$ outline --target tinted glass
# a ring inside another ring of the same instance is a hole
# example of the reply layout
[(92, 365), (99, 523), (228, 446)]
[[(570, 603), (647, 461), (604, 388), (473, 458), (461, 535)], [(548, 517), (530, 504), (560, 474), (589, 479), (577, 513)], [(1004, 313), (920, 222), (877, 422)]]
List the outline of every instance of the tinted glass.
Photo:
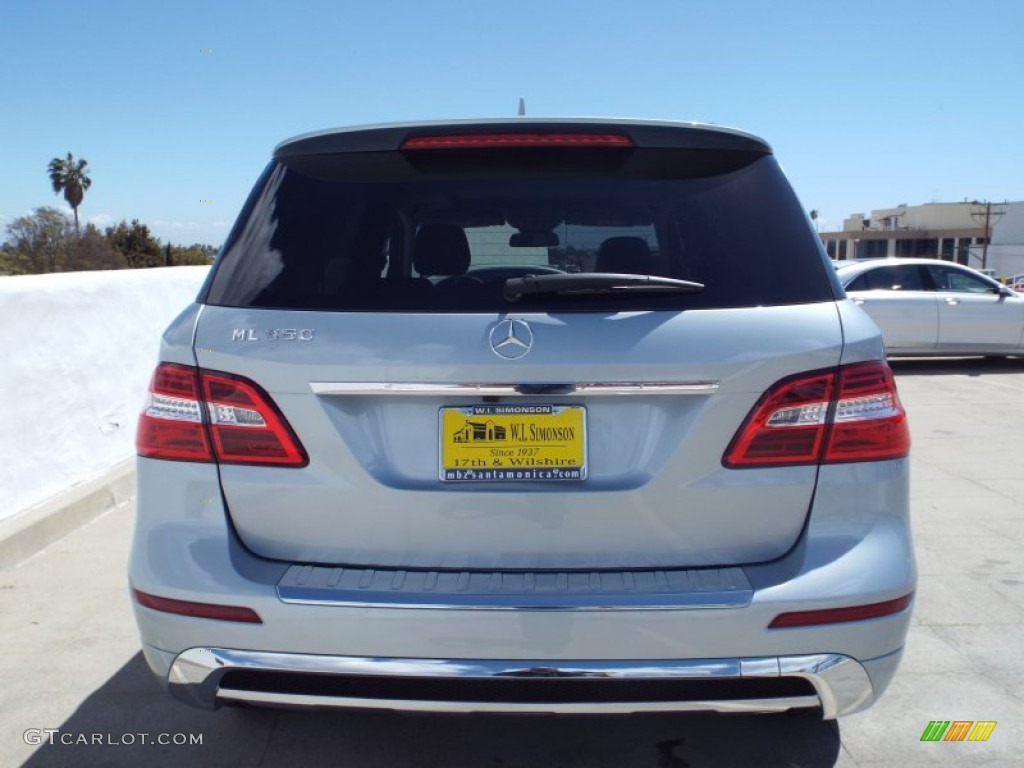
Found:
[(869, 283), (869, 275), (866, 273), (858, 276), (849, 282), (845, 287), (846, 291), (857, 291), (870, 290)]
[(920, 270), (917, 265), (894, 265), (870, 269), (849, 282), (846, 287), (846, 291), (879, 290), (902, 291), (913, 290), (926, 290), (921, 278)]
[(928, 265), (927, 268), (937, 290), (941, 291), (971, 293), (991, 293), (995, 286), (982, 278), (962, 270), (942, 265)]
[(627, 163), (606, 154), (591, 163), (585, 155), (572, 155), (571, 166), (550, 153), (517, 155), (480, 153), (472, 163), (447, 161), (444, 152), (432, 153), (428, 162), (391, 152), (300, 158), (273, 165), (254, 192), (253, 205), (244, 212), (217, 262), (206, 301), (225, 306), (368, 311), (509, 311), (502, 291), (505, 279), (531, 274), (606, 272), (664, 276), (705, 283), (706, 289), (697, 294), (542, 296), (523, 298), (515, 307), (534, 310), (676, 309), (804, 303), (834, 299), (836, 290), (820, 244), (772, 156), (713, 151), (633, 150)]

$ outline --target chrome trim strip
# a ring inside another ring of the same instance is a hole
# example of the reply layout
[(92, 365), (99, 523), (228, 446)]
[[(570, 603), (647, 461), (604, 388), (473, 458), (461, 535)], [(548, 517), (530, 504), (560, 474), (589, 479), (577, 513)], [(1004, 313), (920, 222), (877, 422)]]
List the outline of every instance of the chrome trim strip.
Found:
[[(760, 712), (821, 705), (826, 720), (863, 708), (873, 699), (873, 688), (864, 667), (851, 658), (837, 654), (729, 659), (576, 661), (550, 660), (460, 660), (354, 657), (250, 651), (216, 648), (191, 648), (178, 655), (171, 666), (167, 683), (172, 694), (189, 704), (210, 710), (218, 707), (218, 698), (312, 706), (385, 708), (389, 709), (440, 711), (545, 712), (696, 711)], [(770, 699), (660, 702), (581, 702), (527, 705), (512, 703), (476, 703), (363, 699), (220, 689), (222, 677), (232, 670), (417, 678), (568, 677), (639, 679), (731, 679), (765, 677), (801, 677), (810, 681), (819, 695)], [(536, 710), (521, 709), (525, 706), (538, 706)]]
[(689, 395), (711, 395), (719, 389), (720, 381), (694, 381), (690, 382), (642, 382), (566, 383), (431, 383), (405, 382), (310, 382), (310, 388), (314, 394), (334, 396), (376, 396), (380, 395), (445, 397), (452, 396), (550, 396), (567, 395), (580, 396)]
[(849, 657), (837, 655), (822, 656), (793, 656), (780, 658), (780, 671), (782, 675), (801, 677), (810, 681), (818, 692), (821, 703), (824, 719), (833, 719), (839, 715), (853, 713), (864, 709), (871, 704), (874, 696), (872, 683), (864, 667)]
[(667, 712), (763, 713), (779, 713), (798, 708), (813, 708), (820, 705), (816, 696), (756, 699), (666, 702), (602, 702), (597, 704), (572, 702), (556, 703), (504, 703), (369, 699), (233, 690), (219, 691), (218, 698), (257, 704), (300, 707), (374, 709), (414, 712), (449, 713), (556, 714), (621, 714)]
[(285, 603), (348, 607), (384, 606), (388, 608), (470, 610), (620, 611), (741, 608), (749, 604), (754, 592), (742, 568), (664, 569), (645, 571), (535, 572), (408, 570), (404, 569), (291, 565), (277, 585), (278, 598)]

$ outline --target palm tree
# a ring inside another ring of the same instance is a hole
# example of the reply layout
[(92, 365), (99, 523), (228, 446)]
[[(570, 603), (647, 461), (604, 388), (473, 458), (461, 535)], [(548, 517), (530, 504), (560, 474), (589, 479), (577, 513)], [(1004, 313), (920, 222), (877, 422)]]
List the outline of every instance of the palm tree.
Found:
[(79, 233), (78, 206), (83, 202), (85, 192), (92, 185), (86, 169), (87, 160), (83, 159), (75, 160), (70, 151), (65, 159), (55, 158), (50, 161), (48, 171), (54, 192), (58, 194), (62, 192), (65, 200), (72, 207), (74, 214), (76, 237)]

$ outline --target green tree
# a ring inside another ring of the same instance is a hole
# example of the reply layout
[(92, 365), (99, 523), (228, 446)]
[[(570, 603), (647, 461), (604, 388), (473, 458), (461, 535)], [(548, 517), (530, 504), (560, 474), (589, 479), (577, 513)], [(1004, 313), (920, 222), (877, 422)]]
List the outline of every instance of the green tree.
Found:
[(105, 235), (108, 242), (124, 259), (128, 267), (132, 268), (155, 267), (164, 265), (164, 252), (158, 239), (153, 236), (146, 225), (140, 223), (136, 218), (129, 224), (123, 220), (114, 227), (106, 228)]
[(6, 244), (0, 244), (0, 275), (7, 275), (12, 274), (11, 261), (12, 255)]
[(79, 236), (75, 235), (72, 225), (65, 213), (55, 208), (40, 207), (31, 214), (16, 219), (7, 226), (8, 240), (0, 250), (0, 271), (12, 274), (28, 274), (63, 271), (114, 269), (126, 268), (127, 264), (122, 255), (112, 247), (104, 236), (94, 225), (87, 223)]
[(6, 269), (13, 274), (33, 274), (62, 271), (69, 268), (74, 250), (75, 241), (68, 218), (56, 208), (40, 207), (31, 214), (14, 219), (6, 228), (9, 238), (5, 248)]
[(187, 247), (179, 246), (168, 246), (170, 249), (171, 259), (168, 265), (207, 265), (211, 263), (216, 253), (216, 249), (212, 246), (200, 244), (193, 244)]
[(128, 264), (123, 255), (112, 246), (104, 235), (92, 223), (87, 223), (74, 249), (74, 269), (103, 270), (127, 268)]
[(64, 199), (71, 207), (74, 213), (75, 233), (79, 235), (79, 225), (78, 208), (83, 201), (85, 192), (92, 184), (86, 168), (87, 162), (84, 158), (76, 161), (72, 153), (68, 151), (66, 159), (54, 158), (49, 162), (48, 171), (53, 189), (56, 194), (63, 192)]

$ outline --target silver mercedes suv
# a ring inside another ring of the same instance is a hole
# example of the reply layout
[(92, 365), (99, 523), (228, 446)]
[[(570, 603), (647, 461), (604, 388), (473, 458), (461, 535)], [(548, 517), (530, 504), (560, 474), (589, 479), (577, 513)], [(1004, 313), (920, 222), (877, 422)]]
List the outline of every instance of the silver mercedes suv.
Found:
[(205, 708), (228, 703), (407, 710), (572, 713), (687, 711), (771, 712), (817, 707), (827, 719), (868, 707), (896, 671), (909, 623), (916, 576), (908, 517), (908, 427), (877, 327), (848, 300), (768, 144), (747, 133), (692, 123), (521, 118), (362, 127), (309, 134), (282, 143), (249, 197), (200, 294), (165, 332), (138, 430), (138, 507), (129, 581), (145, 657), (176, 697)]

